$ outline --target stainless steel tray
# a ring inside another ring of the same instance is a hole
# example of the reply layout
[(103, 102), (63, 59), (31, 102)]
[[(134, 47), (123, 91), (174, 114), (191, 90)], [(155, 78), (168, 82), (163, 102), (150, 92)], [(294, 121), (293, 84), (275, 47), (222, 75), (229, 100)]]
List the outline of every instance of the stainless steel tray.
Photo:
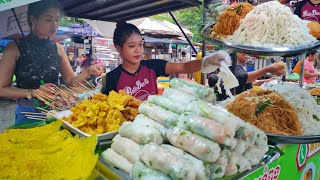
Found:
[(279, 143), (282, 144), (306, 144), (319, 143), (320, 141), (320, 135), (304, 136), (289, 136), (273, 134), (266, 133), (267, 136), (270, 143), (275, 144)]
[(215, 39), (211, 37), (209, 37), (209, 34), (215, 24), (215, 23), (208, 25), (203, 28), (202, 33), (205, 39), (210, 42), (216, 44), (223, 46), (225, 48), (227, 48), (235, 50), (235, 51), (249, 54), (253, 55), (270, 56), (276, 56), (289, 57), (302, 54), (313, 48), (320, 47), (320, 41), (315, 42), (315, 43), (308, 46), (291, 47), (275, 48), (270, 48), (258, 47), (250, 46), (235, 44), (221, 40)]

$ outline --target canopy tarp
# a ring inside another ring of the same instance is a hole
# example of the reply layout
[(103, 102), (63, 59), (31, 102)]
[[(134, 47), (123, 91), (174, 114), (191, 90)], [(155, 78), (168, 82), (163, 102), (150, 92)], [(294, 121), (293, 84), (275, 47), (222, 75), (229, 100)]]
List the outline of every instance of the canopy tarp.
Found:
[(153, 15), (187, 8), (200, 5), (202, 3), (198, 0), (59, 0), (63, 8), (66, 15), (71, 17), (86, 18), (84, 19), (99, 20), (113, 22), (126, 21), (139, 18), (146, 17)]
[(41, 1), (39, 0), (0, 0), (0, 12), (3, 11), (18, 7), (29, 4), (34, 2)]

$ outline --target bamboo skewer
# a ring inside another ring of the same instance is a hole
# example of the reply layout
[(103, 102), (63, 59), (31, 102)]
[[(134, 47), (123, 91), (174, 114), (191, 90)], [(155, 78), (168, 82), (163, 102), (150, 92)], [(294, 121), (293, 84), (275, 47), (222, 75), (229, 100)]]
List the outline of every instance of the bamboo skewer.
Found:
[(91, 85), (94, 89), (96, 87), (93, 83), (89, 81), (89, 85)]
[(25, 117), (27, 117), (27, 118), (31, 117), (32, 118), (43, 118), (47, 119), (46, 116), (35, 116), (29, 115)]
[(31, 117), (27, 117), (28, 119), (35, 120), (39, 120), (44, 121), (42, 120), (46, 120), (48, 119), (35, 118)]
[(95, 89), (95, 86), (90, 82), (86, 80), (85, 81), (86, 83), (94, 89)]
[(30, 112), (21, 112), (21, 114), (30, 115), (45, 115), (47, 114), (40, 112), (42, 113)]
[(35, 107), (38, 109), (45, 112), (49, 112), (49, 111), (39, 107)]
[(52, 93), (56, 93), (50, 88), (51, 89), (44, 87), (46, 86), (42, 86), (40, 87)]

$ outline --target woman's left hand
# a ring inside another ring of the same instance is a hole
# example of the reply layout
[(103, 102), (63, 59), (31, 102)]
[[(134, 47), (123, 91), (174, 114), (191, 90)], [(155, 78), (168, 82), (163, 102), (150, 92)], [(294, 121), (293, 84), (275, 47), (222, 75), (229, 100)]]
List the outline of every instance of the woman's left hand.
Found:
[(96, 64), (94, 65), (92, 65), (87, 68), (87, 73), (90, 75), (100, 76), (102, 72), (102, 70), (101, 66), (100, 66)]

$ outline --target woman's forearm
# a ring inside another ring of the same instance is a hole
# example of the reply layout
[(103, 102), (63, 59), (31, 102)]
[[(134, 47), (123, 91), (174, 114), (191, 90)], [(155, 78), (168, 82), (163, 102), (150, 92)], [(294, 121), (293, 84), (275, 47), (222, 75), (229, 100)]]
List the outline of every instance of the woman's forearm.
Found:
[(81, 73), (80, 74), (76, 76), (71, 79), (70, 83), (67, 84), (67, 86), (70, 86), (75, 85), (81, 83), (83, 83), (90, 75), (90, 74), (87, 69)]
[(201, 65), (202, 61), (200, 60), (191, 60), (193, 61), (186, 62), (185, 65), (186, 68), (185, 69), (187, 72), (184, 73), (193, 73), (201, 70)]
[(29, 91), (28, 89), (22, 89), (14, 87), (8, 86), (10, 87), (6, 87), (0, 88), (0, 97), (3, 97), (13, 99), (26, 98)]
[(305, 72), (304, 75), (305, 78), (310, 78), (319, 76), (320, 74), (316, 73), (311, 73)]
[(253, 82), (255, 80), (261, 77), (267, 73), (268, 72), (267, 68), (261, 68), (263, 69), (259, 69), (257, 70), (252, 72), (248, 72), (247, 83)]

